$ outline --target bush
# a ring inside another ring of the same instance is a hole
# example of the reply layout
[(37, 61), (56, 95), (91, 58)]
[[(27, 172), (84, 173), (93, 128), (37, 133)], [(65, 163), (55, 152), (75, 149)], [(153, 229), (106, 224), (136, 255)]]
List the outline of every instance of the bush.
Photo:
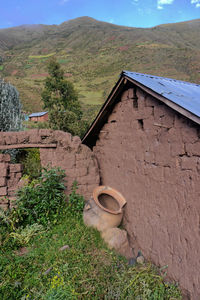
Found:
[(23, 150), (24, 156), (24, 160), (23, 157), (20, 163), (22, 163), (24, 167), (23, 172), (23, 174), (28, 175), (31, 181), (32, 180), (38, 178), (41, 174), (41, 169), (40, 154), (39, 149), (35, 148), (31, 148), (33, 149), (29, 149)]
[(73, 184), (72, 190), (69, 196), (69, 198), (67, 208), (67, 213), (71, 216), (76, 217), (81, 217), (83, 212), (84, 206), (85, 204), (83, 196), (79, 194), (76, 192), (77, 188), (77, 184), (76, 180)]
[(42, 175), (36, 180), (32, 181), (29, 185), (22, 187), (17, 193), (16, 209), (13, 209), (12, 214), (15, 219), (15, 222), (22, 226), (29, 224), (37, 223), (41, 224), (46, 225), (52, 221), (55, 223), (62, 210), (66, 205), (66, 200), (64, 192), (65, 188), (64, 183), (65, 172), (59, 168), (55, 168), (49, 169), (44, 168), (42, 171)]

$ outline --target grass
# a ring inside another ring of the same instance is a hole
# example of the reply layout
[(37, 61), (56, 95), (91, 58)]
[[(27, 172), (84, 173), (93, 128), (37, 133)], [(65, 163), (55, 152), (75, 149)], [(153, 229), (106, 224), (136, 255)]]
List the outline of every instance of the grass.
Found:
[[(124, 259), (108, 249), (102, 241), (98, 232), (92, 229), (85, 227), (81, 218), (63, 216), (58, 224), (45, 232), (41, 233), (28, 244), (27, 253), (21, 256), (14, 249), (2, 249), (0, 259), (0, 274), (1, 278), (0, 291), (0, 298), (9, 300), (26, 299), (156, 299), (181, 299), (179, 291), (176, 286), (164, 283), (163, 279), (152, 265), (136, 266), (130, 267)], [(68, 245), (67, 249), (63, 251), (58, 250), (64, 245)]]
[(53, 53), (51, 53), (44, 55), (29, 55), (29, 58), (32, 59), (37, 59), (48, 58), (56, 54), (54, 51)]
[(77, 186), (75, 182), (67, 203), (64, 193), (64, 183), (65, 173), (60, 169), (43, 169), (40, 176), (18, 191), (17, 196), (16, 207), (6, 213), (0, 209), (0, 241), (1, 247), (0, 254), (0, 299), (13, 300), (33, 300), (98, 299), (131, 299), (154, 300), (177, 300), (182, 298), (177, 285), (166, 283), (161, 275), (162, 271), (157, 269), (149, 263), (142, 265), (129, 266), (125, 258), (108, 249), (102, 240), (99, 232), (84, 225), (82, 215), (84, 200), (82, 196), (76, 193)]

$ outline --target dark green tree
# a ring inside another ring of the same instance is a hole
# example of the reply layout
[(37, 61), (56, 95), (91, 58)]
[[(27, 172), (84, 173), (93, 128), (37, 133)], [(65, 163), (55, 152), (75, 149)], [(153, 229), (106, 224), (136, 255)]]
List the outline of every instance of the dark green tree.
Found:
[(73, 84), (64, 78), (64, 72), (61, 68), (59, 63), (55, 59), (51, 59), (47, 67), (49, 75), (45, 80), (45, 84), (44, 89), (42, 93), (42, 99), (44, 103), (44, 109), (47, 109), (49, 113), (49, 124), (52, 129), (57, 129), (70, 132), (74, 135), (82, 135), (82, 134), (86, 127), (85, 123), (82, 119), (82, 112), (79, 100), (78, 99), (78, 95), (74, 88)]

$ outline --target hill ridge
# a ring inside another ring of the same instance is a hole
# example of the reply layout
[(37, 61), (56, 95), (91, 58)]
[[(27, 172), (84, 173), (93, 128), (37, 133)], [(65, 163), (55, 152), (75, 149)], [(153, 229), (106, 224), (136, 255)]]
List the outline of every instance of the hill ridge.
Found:
[(19, 91), (25, 110), (32, 112), (41, 110), (42, 106), (40, 94), (43, 86), (43, 81), (47, 74), (46, 66), (49, 58), (55, 55), (64, 70), (66, 78), (73, 82), (78, 90), (80, 99), (84, 108), (98, 107), (105, 99), (123, 69), (138, 72), (182, 80), (200, 84), (200, 19), (171, 24), (166, 24), (148, 28), (126, 27), (96, 20), (90, 17), (85, 16), (64, 22), (59, 25), (24, 25), (0, 30), (0, 77), (12, 83)]

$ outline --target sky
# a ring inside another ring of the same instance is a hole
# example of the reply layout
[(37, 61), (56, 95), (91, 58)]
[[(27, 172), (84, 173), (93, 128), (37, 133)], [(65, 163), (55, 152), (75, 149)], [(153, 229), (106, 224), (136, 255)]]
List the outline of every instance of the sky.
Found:
[(17, 26), (25, 24), (59, 24), (68, 20), (83, 16), (88, 16), (101, 21), (109, 22), (114, 24), (135, 27), (152, 27), (161, 24), (171, 23), (185, 21), (200, 18), (200, 0), (1, 0), (0, 17), (0, 28), (4, 28)]

